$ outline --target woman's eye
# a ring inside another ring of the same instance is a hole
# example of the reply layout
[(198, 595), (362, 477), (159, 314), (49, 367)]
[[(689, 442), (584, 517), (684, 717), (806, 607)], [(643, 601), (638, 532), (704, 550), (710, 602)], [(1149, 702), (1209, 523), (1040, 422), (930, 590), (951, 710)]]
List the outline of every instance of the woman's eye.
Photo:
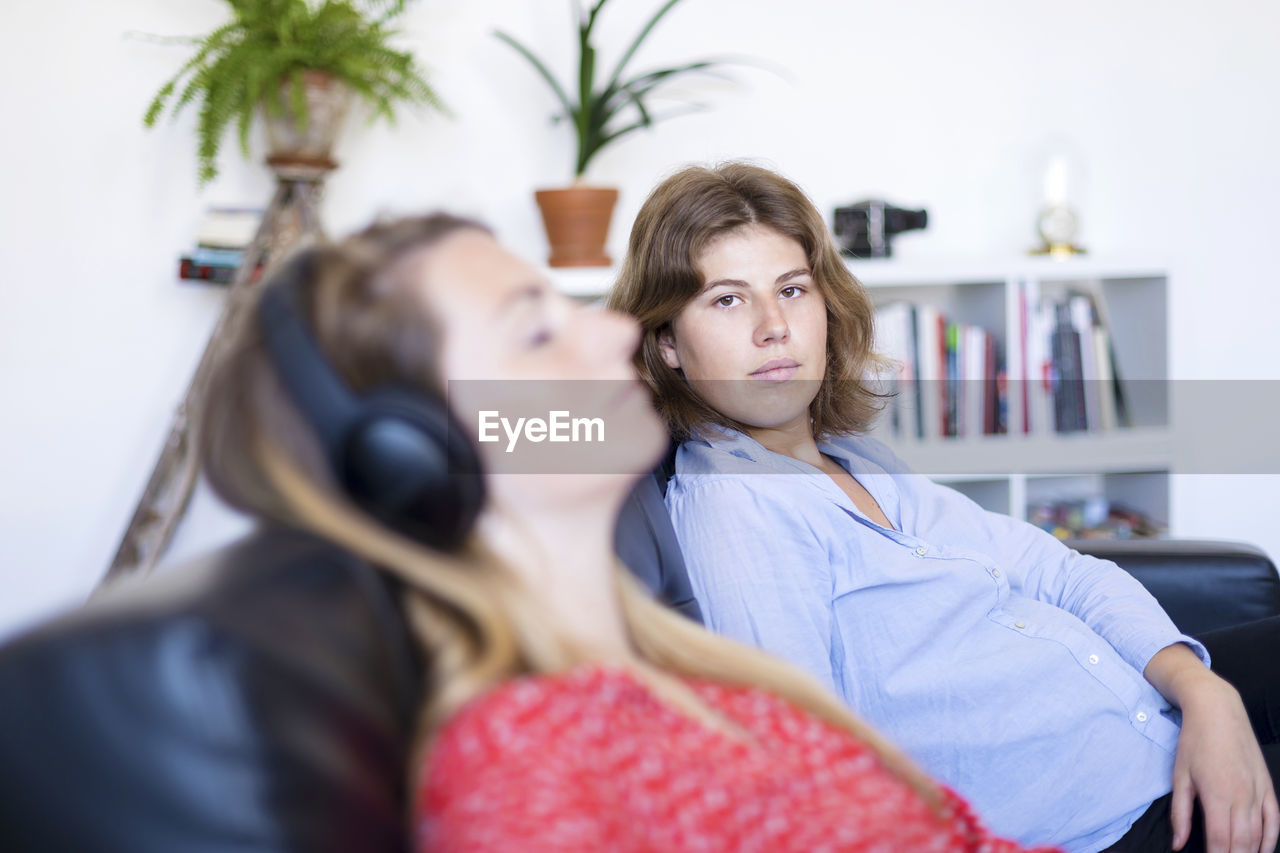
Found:
[(785, 298), (794, 298), (800, 295), (803, 291), (799, 286), (791, 285), (783, 288), (779, 293)]
[(729, 307), (733, 305), (735, 300), (739, 299), (736, 295), (728, 294), (718, 298), (715, 302), (715, 304), (725, 307)]

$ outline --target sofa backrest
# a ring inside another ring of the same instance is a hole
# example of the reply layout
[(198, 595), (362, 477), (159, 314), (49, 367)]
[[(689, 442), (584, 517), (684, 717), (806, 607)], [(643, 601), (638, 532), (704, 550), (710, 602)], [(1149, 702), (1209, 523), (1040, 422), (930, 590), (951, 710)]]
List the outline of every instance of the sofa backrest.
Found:
[(195, 566), (160, 575), (134, 587), (112, 590), (86, 608), (0, 647), (0, 850), (226, 851), (405, 850), (405, 758), (421, 680), (392, 590), (379, 572), (311, 537), (278, 530), (253, 536)]
[(1080, 539), (1065, 543), (1082, 552), (1115, 562), (1140, 581), (1162, 606), (1180, 630), (1191, 635), (1280, 615), (1280, 581), (1275, 564), (1266, 553), (1251, 545), (1230, 541), (1147, 539), (1121, 540)]
[(626, 566), (662, 601), (696, 621), (703, 621), (698, 603), (694, 597), (682, 553), (664, 503), (659, 478), (655, 475), (642, 478), (630, 495), (620, 514), (615, 536), (615, 549)]

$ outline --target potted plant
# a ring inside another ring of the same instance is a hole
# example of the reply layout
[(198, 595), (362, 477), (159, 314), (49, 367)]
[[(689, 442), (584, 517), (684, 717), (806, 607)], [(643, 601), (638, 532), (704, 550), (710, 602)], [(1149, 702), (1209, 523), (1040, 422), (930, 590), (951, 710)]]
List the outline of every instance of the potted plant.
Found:
[(549, 86), (560, 104), (553, 120), (568, 120), (576, 133), (577, 147), (573, 187), (562, 189), (540, 190), (535, 193), (551, 247), (550, 266), (608, 266), (611, 262), (604, 249), (612, 212), (618, 196), (618, 189), (587, 186), (583, 181), (588, 165), (601, 150), (624, 136), (675, 114), (689, 112), (690, 108), (656, 115), (647, 108), (646, 101), (656, 88), (685, 73), (708, 69), (723, 62), (702, 60), (625, 76), (629, 61), (657, 24), (680, 0), (667, 0), (640, 30), (602, 85), (597, 85), (597, 55), (591, 39), (598, 15), (609, 0), (597, 0), (588, 10), (577, 9), (578, 74), (576, 86), (563, 87), (528, 47), (504, 31), (495, 31), (495, 35), (525, 58)]
[(445, 109), (408, 52), (393, 49), (388, 42), (397, 33), (388, 23), (404, 11), (407, 0), (321, 0), (226, 0), (233, 10), (233, 19), (205, 36), (178, 39), (196, 47), (196, 54), (158, 91), (144, 115), (144, 125), (152, 127), (173, 97), (175, 115), (191, 102), (199, 102), (199, 181), (202, 186), (217, 174), (216, 158), (226, 131), (235, 122), (243, 155), (249, 157), (248, 135), (252, 121), (260, 109), (266, 120), (272, 164), (294, 163), (332, 169), (331, 148), (352, 91), (372, 105), (374, 116), (394, 121), (394, 107), (399, 101)]

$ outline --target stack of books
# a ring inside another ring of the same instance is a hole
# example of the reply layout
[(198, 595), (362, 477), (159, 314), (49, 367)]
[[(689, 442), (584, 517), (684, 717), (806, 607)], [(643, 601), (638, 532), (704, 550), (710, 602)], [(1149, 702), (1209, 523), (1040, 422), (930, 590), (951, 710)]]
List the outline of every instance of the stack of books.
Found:
[(1107, 430), (1129, 425), (1120, 383), (1117, 379), (1111, 338), (1092, 296), (1082, 292), (1068, 292), (1055, 298), (1042, 296), (1035, 282), (1023, 284), (1019, 294), (1019, 326), (1022, 339), (1019, 352), (1026, 381), (1021, 386), (1023, 420), (1020, 431), (1030, 434), (1043, 434)]
[(929, 440), (952, 437), (969, 437), (1007, 432), (1007, 397), (1003, 354), (996, 338), (989, 330), (966, 323), (949, 321), (935, 305), (894, 302), (878, 308), (875, 319), (876, 351), (896, 362), (894, 372), (880, 379), (891, 395), (887, 413), (894, 438)]
[[(179, 264), (179, 278), (220, 284), (231, 283), (243, 261), (245, 253), (255, 237), (263, 215), (263, 210), (252, 208), (231, 208), (219, 207), (208, 209), (198, 226), (195, 249), (181, 256)], [(260, 275), (266, 256), (260, 257), (253, 274), (254, 278)]]

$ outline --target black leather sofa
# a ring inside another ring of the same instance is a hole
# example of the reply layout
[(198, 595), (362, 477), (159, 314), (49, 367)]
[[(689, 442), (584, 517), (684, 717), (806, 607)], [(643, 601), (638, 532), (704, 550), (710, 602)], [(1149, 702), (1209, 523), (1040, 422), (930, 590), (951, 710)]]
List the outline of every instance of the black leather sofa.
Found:
[[(114, 590), (0, 648), (0, 851), (90, 850), (171, 853), (175, 851), (397, 851), (410, 846), (405, 758), (415, 707), (428, 682), (397, 610), (395, 586), (369, 566), (303, 533), (269, 528), (185, 568)], [(1147, 585), (1184, 629), (1193, 632), (1280, 614), (1280, 585), (1273, 562), (1256, 549), (1226, 542), (1076, 543), (1120, 563)], [(628, 504), (618, 530), (618, 553), (652, 590), (693, 618), (699, 616), (656, 482), (646, 478)]]

